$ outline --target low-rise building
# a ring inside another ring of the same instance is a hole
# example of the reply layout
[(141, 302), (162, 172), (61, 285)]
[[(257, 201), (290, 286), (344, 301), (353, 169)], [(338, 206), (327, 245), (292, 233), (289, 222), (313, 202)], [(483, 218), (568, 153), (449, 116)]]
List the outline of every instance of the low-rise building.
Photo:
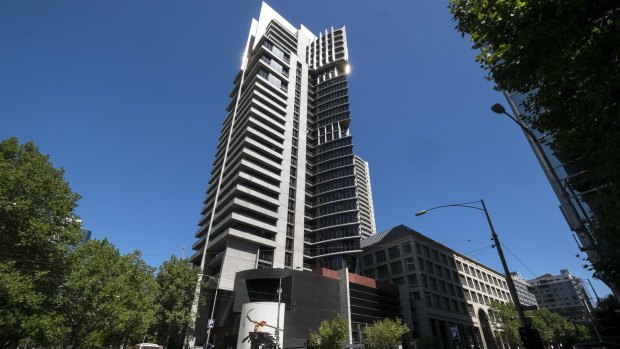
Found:
[(574, 276), (566, 269), (562, 269), (558, 275), (545, 274), (534, 279), (527, 281), (531, 286), (539, 306), (553, 311), (567, 318), (578, 322), (585, 323), (589, 322), (590, 317), (589, 312), (592, 308), (586, 289), (580, 279)]
[(443, 348), (450, 348), (456, 345), (467, 348), (491, 348), (495, 346), (493, 333), (495, 329), (489, 311), (491, 300), (506, 303), (511, 300), (504, 275), (404, 225), (400, 225), (384, 232), (372, 236), (361, 241), (363, 252), (358, 263), (361, 267), (361, 274), (378, 280), (391, 282), (400, 287), (401, 301), (401, 310), (405, 321), (413, 330), (412, 337), (431, 336), (441, 339)]

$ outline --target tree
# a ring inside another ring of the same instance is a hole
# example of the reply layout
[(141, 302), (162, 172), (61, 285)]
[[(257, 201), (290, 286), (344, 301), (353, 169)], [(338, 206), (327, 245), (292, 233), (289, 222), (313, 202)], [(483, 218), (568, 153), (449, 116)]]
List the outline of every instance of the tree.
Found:
[(73, 192), (63, 176), (64, 170), (54, 168), (47, 155), (41, 154), (36, 146), (30, 142), (20, 145), (16, 137), (0, 142), (0, 348), (15, 347), (20, 339), (30, 337), (32, 342), (42, 345), (60, 344), (67, 330), (62, 325), (64, 320), (57, 310), (57, 295), (68, 267), (68, 245), (77, 243), (81, 236), (81, 224), (74, 211), (80, 196)]
[[(584, 326), (573, 322), (563, 317), (556, 313), (544, 308), (540, 308), (539, 310), (526, 312), (526, 316), (532, 317), (532, 325), (538, 332), (543, 343), (548, 344), (553, 344), (560, 343), (564, 346), (572, 347), (573, 344), (590, 340), (589, 330)], [(499, 302), (493, 301), (491, 307), (491, 311), (496, 321), (501, 325), (501, 331), (497, 334), (512, 346), (521, 346), (521, 340), (518, 331), (520, 326), (519, 317), (513, 303), (504, 304)]]
[(450, 0), (450, 9), (457, 23), (456, 28), (464, 35), (469, 33), (475, 49), (480, 51), (476, 59), (488, 73), (487, 78), (494, 81), (497, 89), (521, 93), (528, 96), (524, 103), (534, 127), (544, 134), (550, 135), (549, 144), (561, 161), (567, 162), (571, 174), (580, 174), (571, 178), (571, 187), (584, 194), (583, 197), (596, 215), (593, 225), (600, 261), (592, 261), (598, 278), (620, 285), (620, 259), (616, 257), (620, 246), (620, 114), (620, 91), (620, 6), (616, 0), (560, 0), (556, 1), (534, 0), (495, 1), (477, 0)]
[(363, 331), (364, 342), (372, 349), (390, 349), (397, 348), (400, 343), (401, 345), (401, 339), (404, 334), (410, 331), (406, 324), (399, 318), (393, 319), (386, 318), (380, 321), (376, 321), (371, 325), (366, 327)]
[(182, 348), (185, 331), (191, 320), (191, 307), (194, 295), (197, 276), (200, 272), (200, 268), (190, 264), (187, 259), (179, 259), (173, 256), (168, 260), (163, 263), (156, 278), (158, 284), (157, 301), (158, 305), (154, 327), (156, 342), (170, 349)]
[(155, 317), (155, 301), (157, 286), (153, 273), (154, 269), (143, 262), (138, 251), (122, 256), (113, 245), (106, 240), (90, 240), (78, 246), (71, 255), (72, 261), (72, 269), (66, 280), (62, 294), (62, 303), (71, 332), (70, 343), (76, 348), (100, 348), (125, 345), (142, 341)]
[(520, 322), (518, 314), (512, 302), (506, 304), (496, 301), (492, 301), (490, 311), (491, 317), (499, 324), (501, 331), (498, 331), (497, 336), (514, 347), (521, 346), (521, 341), (519, 333)]
[(338, 313), (337, 316), (331, 321), (322, 321), (317, 331), (310, 334), (310, 341), (309, 346), (310, 348), (333, 349), (341, 349), (343, 342), (347, 340), (348, 336), (348, 325), (345, 319)]

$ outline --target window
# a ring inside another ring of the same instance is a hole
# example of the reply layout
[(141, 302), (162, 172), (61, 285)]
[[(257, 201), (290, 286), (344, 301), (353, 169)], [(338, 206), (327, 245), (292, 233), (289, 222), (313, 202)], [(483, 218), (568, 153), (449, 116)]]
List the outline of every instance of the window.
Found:
[(421, 254), (422, 253), (421, 250), (421, 245), (417, 242), (415, 242), (415, 246), (416, 248), (417, 254)]
[(377, 267), (377, 271), (378, 275), (379, 278), (384, 277), (386, 277), (388, 274), (388, 270), (386, 265), (382, 265), (382, 266)]
[(431, 289), (435, 291), (437, 291), (437, 283), (435, 278), (431, 277), (429, 277)]
[(411, 257), (405, 259), (405, 264), (406, 268), (408, 271), (415, 270), (415, 268), (414, 259)]
[(433, 258), (435, 261), (439, 261), (439, 255), (438, 251), (434, 250), (432, 250)]
[(440, 299), (439, 295), (433, 294), (433, 306), (437, 308), (441, 308)]
[(426, 271), (427, 271), (432, 274), (433, 272), (434, 266), (433, 268), (433, 263), (429, 261), (426, 261)]
[(430, 250), (428, 246), (423, 246), (423, 253), (425, 257), (430, 258)]
[(467, 285), (465, 276), (461, 274), (459, 274), (461, 284), (463, 285)]
[(400, 256), (400, 251), (398, 246), (393, 246), (388, 249), (390, 259), (392, 259), (396, 258)]
[(408, 282), (409, 286), (417, 286), (418, 284), (418, 282), (417, 275), (413, 274), (409, 275), (407, 275)]
[(470, 294), (468, 290), (464, 290), (465, 297), (467, 300), (471, 300)]
[(435, 264), (436, 274), (437, 275), (441, 277), (443, 277), (442, 267), (441, 266), (437, 264), (436, 266)]
[(369, 266), (373, 265), (373, 258), (372, 254), (368, 255), (365, 255), (363, 258), (363, 262), (364, 266)]
[(426, 305), (430, 307), (431, 306), (432, 306), (431, 294), (428, 291), (427, 293), (426, 291), (425, 296)]
[(402, 273), (403, 269), (402, 270), (402, 265), (401, 261), (397, 261), (390, 263), (390, 267), (393, 274), (397, 274)]
[(442, 253), (441, 256), (441, 260), (443, 264), (448, 265), (448, 260), (446, 255)]
[(411, 297), (416, 301), (420, 300), (420, 292), (418, 291), (413, 291), (415, 292), (411, 292)]
[(447, 293), (446, 283), (444, 281), (440, 280), (439, 283), (439, 290), (444, 293)]
[(426, 274), (421, 276), (422, 280), (422, 284), (424, 288), (428, 288), (428, 283)]
[(402, 245), (403, 250), (403, 254), (407, 255), (408, 254), (412, 253), (412, 248), (411, 243), (407, 242)]
[(425, 270), (424, 266), (424, 262), (422, 258), (418, 258), (418, 264), (421, 270), (423, 271)]
[(375, 255), (376, 262), (379, 263), (386, 261), (386, 255), (384, 250), (383, 250), (376, 252)]
[(442, 300), (442, 304), (441, 308), (447, 310), (449, 310), (449, 299), (446, 297), (442, 297), (441, 300)]
[(456, 265), (458, 270), (462, 271), (463, 270), (462, 265), (463, 264), (459, 261), (456, 261)]
[(395, 285), (403, 285), (404, 283), (404, 278), (402, 277), (397, 277), (392, 280), (392, 283)]
[(471, 316), (475, 316), (473, 308), (473, 306), (469, 304), (467, 304), (467, 310), (469, 315)]

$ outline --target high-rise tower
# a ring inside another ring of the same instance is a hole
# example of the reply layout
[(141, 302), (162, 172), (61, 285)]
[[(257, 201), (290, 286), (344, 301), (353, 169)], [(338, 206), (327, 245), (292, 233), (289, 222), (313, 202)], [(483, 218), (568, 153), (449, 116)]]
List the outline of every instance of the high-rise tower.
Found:
[(360, 252), (360, 239), (374, 233), (375, 228), (368, 164), (353, 154), (353, 144), (349, 129), (350, 119), (347, 76), (349, 69), (345, 28), (326, 30), (316, 36), (303, 26), (297, 29), (263, 2), (259, 19), (252, 22), (240, 70), (235, 79), (218, 145), (196, 237), (192, 262), (201, 265), (205, 275), (218, 276), (220, 289), (232, 291), (235, 275), (239, 271), (258, 268), (289, 268), (309, 270), (321, 267), (339, 269), (345, 265), (355, 269), (355, 253)]

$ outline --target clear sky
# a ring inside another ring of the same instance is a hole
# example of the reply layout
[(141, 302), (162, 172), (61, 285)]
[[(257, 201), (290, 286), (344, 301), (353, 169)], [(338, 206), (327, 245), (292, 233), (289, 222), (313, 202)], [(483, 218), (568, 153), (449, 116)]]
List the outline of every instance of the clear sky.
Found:
[[(191, 249), (232, 82), (237, 73), (252, 17), (259, 16), (260, 1), (159, 0), (23, 1), (0, 1), (0, 140), (16, 135), (22, 142), (34, 141), (56, 166), (64, 168), (72, 189), (82, 195), (78, 213), (95, 238), (108, 238), (125, 253), (139, 248), (147, 262), (155, 267), (174, 254), (192, 254)], [(502, 269), (495, 249), (489, 249), (490, 235), (483, 213), (473, 210), (450, 208), (415, 217), (413, 212), (432, 206), (485, 199), (501, 241), (505, 246), (509, 266), (528, 278), (565, 269), (582, 278), (589, 278), (576, 246), (553, 193), (523, 134), (514, 123), (489, 111), (494, 102), (506, 103), (474, 60), (475, 54), (467, 37), (463, 38), (455, 29), (445, 0), (359, 1), (303, 1), (281, 0), (268, 3), (298, 28), (301, 23), (317, 34), (325, 28), (346, 26), (351, 66), (350, 82), (351, 127), (356, 153), (369, 162), (378, 231), (403, 223), (498, 270)], [(610, 292), (602, 283), (593, 281), (600, 297)]]

